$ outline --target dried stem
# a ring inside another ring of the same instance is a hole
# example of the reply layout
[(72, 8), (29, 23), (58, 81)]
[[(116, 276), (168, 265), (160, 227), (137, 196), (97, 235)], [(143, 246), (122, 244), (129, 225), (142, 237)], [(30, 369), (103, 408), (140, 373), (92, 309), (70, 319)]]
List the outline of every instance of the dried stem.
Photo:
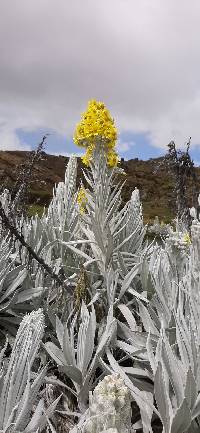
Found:
[(34, 167), (37, 162), (41, 159), (41, 155), (43, 150), (43, 147), (46, 141), (47, 135), (44, 135), (41, 141), (35, 150), (31, 152), (25, 163), (20, 166), (19, 173), (16, 181), (13, 187), (11, 192), (12, 204), (11, 208), (9, 211), (9, 216), (13, 218), (16, 213), (19, 214), (19, 206), (21, 207), (21, 211), (25, 212), (25, 204), (27, 197), (27, 195), (33, 172)]
[(28, 251), (31, 256), (42, 266), (51, 277), (54, 280), (60, 285), (66, 286), (64, 281), (65, 277), (64, 274), (61, 278), (56, 274), (51, 269), (40, 256), (39, 257), (27, 242), (26, 242), (22, 233), (20, 234), (15, 226), (11, 222), (9, 218), (6, 214), (0, 201), (0, 216), (2, 220), (2, 224), (6, 227), (15, 238), (20, 241), (21, 245), (25, 247)]
[(172, 140), (168, 145), (169, 150), (167, 154), (162, 162), (162, 165), (165, 165), (174, 178), (175, 184), (174, 191), (176, 195), (176, 208), (177, 216), (180, 221), (184, 222), (189, 229), (191, 224), (191, 220), (188, 202), (187, 197), (188, 185), (188, 181), (190, 177), (192, 180), (192, 199), (194, 207), (198, 207), (197, 198), (198, 197), (197, 190), (197, 182), (196, 175), (194, 167), (194, 163), (191, 158), (189, 152), (191, 141), (191, 136), (186, 145), (186, 151), (177, 150), (175, 143)]

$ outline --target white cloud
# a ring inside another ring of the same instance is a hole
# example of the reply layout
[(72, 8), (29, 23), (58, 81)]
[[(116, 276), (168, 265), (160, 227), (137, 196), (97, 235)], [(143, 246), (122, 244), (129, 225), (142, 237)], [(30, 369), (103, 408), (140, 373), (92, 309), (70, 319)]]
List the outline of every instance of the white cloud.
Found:
[(117, 151), (120, 152), (125, 153), (129, 151), (133, 146), (135, 146), (136, 143), (133, 141), (123, 141), (119, 140), (117, 146)]
[(102, 99), (109, 107), (121, 131), (147, 132), (154, 146), (163, 147), (173, 138), (180, 144), (191, 135), (193, 144), (200, 144), (200, 130), (199, 126), (200, 108), (200, 59), (199, 55), (200, 21), (200, 0), (169, 0), (165, 2), (158, 0), (78, 0), (74, 1), (58, 0), (1, 0), (0, 13), (0, 50), (1, 54), (0, 77), (0, 149), (24, 146), (18, 140), (16, 133), (18, 128), (30, 131), (39, 128), (54, 129), (59, 133), (70, 136), (89, 98)]
[(1, 124), (0, 127), (0, 149), (3, 150), (31, 150), (31, 146), (30, 146), (26, 143), (21, 141), (18, 137), (14, 129), (13, 130), (8, 128), (9, 127), (3, 127)]

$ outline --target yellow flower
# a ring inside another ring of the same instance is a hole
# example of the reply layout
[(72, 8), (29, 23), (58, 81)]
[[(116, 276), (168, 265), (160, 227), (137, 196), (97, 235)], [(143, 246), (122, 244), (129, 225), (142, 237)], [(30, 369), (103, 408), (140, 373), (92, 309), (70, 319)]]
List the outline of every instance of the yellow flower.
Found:
[(118, 162), (119, 164), (119, 159), (117, 153), (114, 151), (109, 151), (107, 155), (107, 162), (108, 166), (112, 168), (113, 167), (117, 166)]
[(186, 245), (190, 245), (191, 243), (191, 241), (189, 233), (185, 233), (183, 237), (183, 240)]
[(81, 188), (79, 190), (77, 198), (77, 203), (79, 204), (79, 208), (81, 213), (85, 213), (85, 210), (86, 206), (88, 199), (87, 201), (86, 191), (84, 187), (82, 185)]
[(116, 165), (118, 161), (117, 153), (114, 150), (117, 138), (117, 130), (109, 112), (103, 103), (92, 100), (88, 102), (88, 106), (86, 112), (82, 114), (81, 118), (81, 122), (77, 126), (74, 135), (74, 142), (79, 146), (87, 148), (87, 152), (82, 158), (83, 162), (87, 165), (89, 165), (92, 159), (93, 153), (95, 148), (102, 147), (105, 153), (108, 154), (107, 161), (109, 166), (112, 167)]
[(86, 166), (90, 166), (89, 165), (92, 159), (92, 155), (95, 147), (93, 143), (91, 143), (87, 148), (85, 155), (81, 157), (81, 158), (83, 162)]
[(84, 165), (86, 165), (88, 168), (90, 164), (90, 159), (88, 157), (86, 153), (85, 155), (81, 157), (81, 159)]

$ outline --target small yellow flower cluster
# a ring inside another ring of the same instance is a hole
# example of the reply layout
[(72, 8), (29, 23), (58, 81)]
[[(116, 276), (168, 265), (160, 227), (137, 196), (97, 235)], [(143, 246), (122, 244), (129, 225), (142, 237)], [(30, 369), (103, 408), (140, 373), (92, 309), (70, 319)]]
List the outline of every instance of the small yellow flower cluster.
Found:
[(186, 232), (183, 237), (183, 241), (186, 245), (190, 245), (191, 243), (191, 241), (190, 236), (188, 232)]
[(80, 211), (82, 214), (86, 212), (85, 211), (86, 206), (88, 199), (87, 201), (86, 191), (84, 187), (82, 185), (81, 188), (79, 190), (77, 198), (77, 202), (79, 206)]
[(119, 158), (116, 152), (117, 151), (111, 150), (107, 153), (107, 164), (110, 168), (115, 167), (116, 167), (119, 162)]
[(103, 103), (92, 100), (88, 102), (88, 106), (86, 112), (82, 114), (81, 121), (77, 126), (75, 131), (74, 138), (74, 142), (79, 146), (87, 148), (86, 153), (82, 158), (83, 163), (88, 167), (92, 159), (94, 150), (99, 146), (102, 146), (106, 155), (108, 167), (113, 167), (117, 165), (119, 161), (115, 148), (117, 137), (117, 130), (114, 124), (114, 121), (111, 117), (109, 112)]

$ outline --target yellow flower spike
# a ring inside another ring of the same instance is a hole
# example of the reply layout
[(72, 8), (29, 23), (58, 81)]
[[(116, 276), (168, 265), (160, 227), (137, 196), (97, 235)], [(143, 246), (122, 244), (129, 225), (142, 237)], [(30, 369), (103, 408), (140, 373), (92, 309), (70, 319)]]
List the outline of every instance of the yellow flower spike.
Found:
[(98, 146), (102, 146), (107, 157), (107, 162), (109, 167), (113, 167), (116, 166), (119, 160), (117, 154), (114, 149), (116, 144), (117, 136), (117, 130), (115, 126), (114, 121), (104, 103), (92, 100), (88, 102), (88, 106), (86, 112), (82, 114), (81, 118), (81, 122), (77, 126), (74, 135), (74, 142), (79, 146), (87, 148), (86, 154), (82, 157), (83, 164), (89, 165), (92, 159), (94, 150)]
[(86, 191), (84, 187), (82, 185), (81, 188), (79, 190), (77, 198), (77, 202), (79, 206), (80, 211), (82, 214), (86, 212), (85, 211), (86, 206), (88, 199), (87, 201)]

